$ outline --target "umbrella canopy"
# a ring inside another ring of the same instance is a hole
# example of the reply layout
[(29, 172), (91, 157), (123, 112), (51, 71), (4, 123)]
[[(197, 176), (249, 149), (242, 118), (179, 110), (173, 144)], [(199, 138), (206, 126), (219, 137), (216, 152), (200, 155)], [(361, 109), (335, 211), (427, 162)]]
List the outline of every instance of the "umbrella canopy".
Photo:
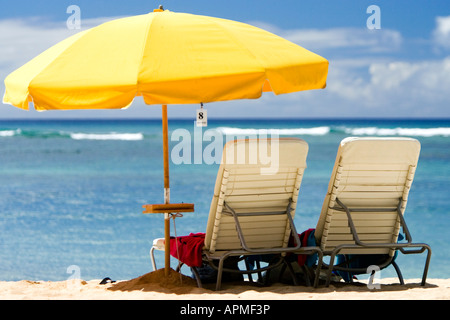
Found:
[(4, 102), (28, 110), (28, 103), (32, 101), (36, 110), (67, 109), (108, 109), (128, 107), (136, 96), (142, 95), (146, 104), (188, 104), (239, 99), (250, 99), (259, 98), (264, 90), (279, 94), (325, 87), (328, 68), (327, 60), (297, 45), (271, 33), (244, 23), (204, 16), (157, 10), (157, 12), (114, 20), (74, 35), (52, 47), (9, 75), (5, 80)]
[(170, 204), (167, 109), (167, 104), (188, 104), (239, 99), (258, 99), (264, 91), (280, 94), (325, 87), (328, 69), (328, 61), (314, 53), (271, 33), (247, 24), (223, 19), (156, 9), (153, 13), (114, 20), (72, 36), (55, 45), (7, 76), (5, 80), (5, 92), (3, 102), (27, 110), (31, 101), (36, 110), (101, 109), (115, 109), (128, 107), (136, 96), (142, 96), (146, 104), (162, 104), (164, 176), (164, 205), (146, 205), (144, 213), (165, 213), (166, 257), (165, 262), (166, 276), (169, 272), (169, 212), (193, 212), (193, 204)]

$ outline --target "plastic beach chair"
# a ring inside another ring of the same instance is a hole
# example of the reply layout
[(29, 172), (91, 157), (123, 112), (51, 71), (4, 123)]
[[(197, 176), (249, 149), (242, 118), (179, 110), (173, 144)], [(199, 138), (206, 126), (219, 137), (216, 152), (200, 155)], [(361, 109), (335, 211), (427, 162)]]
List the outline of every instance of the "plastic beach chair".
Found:
[[(321, 253), (319, 247), (310, 247), (300, 248), (300, 242), (293, 221), (297, 204), (299, 191), (305, 168), (308, 149), (308, 145), (304, 140), (293, 138), (282, 138), (278, 139), (251, 139), (230, 141), (224, 146), (221, 163), (218, 171), (206, 229), (203, 251), (203, 260), (217, 271), (216, 290), (220, 290), (223, 271), (247, 274), (258, 273), (285, 264), (292, 272), (292, 268), (285, 258), (287, 253), (296, 251), (305, 254)], [(224, 262), (229, 257), (245, 257), (251, 255), (275, 255), (278, 261), (267, 266), (244, 270), (225, 269)], [(150, 254), (154, 270), (156, 268), (153, 250), (164, 250), (164, 239), (155, 239)], [(191, 267), (200, 287), (199, 277), (195, 269)], [(291, 235), (296, 246), (288, 246)], [(318, 273), (314, 283), (317, 286)]]
[[(339, 146), (336, 159), (318, 223), (315, 232), (316, 241), (320, 246), (324, 256), (330, 256), (330, 261), (328, 266), (326, 286), (329, 286), (332, 270), (350, 271), (362, 273), (370, 273), (368, 269), (334, 265), (336, 255), (384, 255), (385, 259), (377, 265), (379, 270), (392, 264), (396, 270), (401, 284), (404, 284), (400, 270), (394, 260), (397, 249), (404, 254), (412, 254), (421, 253), (427, 250), (427, 255), (421, 284), (425, 285), (431, 253), (429, 245), (422, 243), (412, 243), (412, 239), (404, 218), (404, 214), (410, 189), (412, 184), (420, 152), (420, 144), (418, 140), (407, 138), (385, 138), (371, 137), (357, 138), (352, 137), (342, 140)], [(401, 226), (403, 230), (406, 242), (402, 243), (397, 242)]]

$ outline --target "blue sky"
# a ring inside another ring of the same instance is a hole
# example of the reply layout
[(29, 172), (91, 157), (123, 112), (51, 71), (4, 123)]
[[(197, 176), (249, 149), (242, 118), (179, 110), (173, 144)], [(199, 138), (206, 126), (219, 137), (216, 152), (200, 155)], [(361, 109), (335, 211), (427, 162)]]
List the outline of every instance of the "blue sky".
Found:
[[(70, 15), (66, 12), (69, 5), (78, 5), (81, 11), (81, 31), (115, 18), (150, 12), (160, 4), (172, 11), (206, 15), (250, 23), (275, 33), (327, 58), (330, 63), (327, 89), (276, 96), (266, 93), (261, 99), (214, 103), (207, 105), (209, 117), (251, 117), (256, 114), (260, 117), (318, 118), (355, 117), (360, 118), (387, 117), (404, 118), (415, 117), (450, 118), (450, 0), (386, 0), (382, 1), (350, 0), (307, 0), (269, 1), (264, 0), (192, 1), (171, 0), (145, 1), (132, 0), (124, 1), (91, 0), (47, 1), (28, 0), (0, 1), (0, 92), (4, 92), (3, 80), (8, 74), (52, 45), (78, 31), (68, 29), (66, 23)], [(47, 112), (23, 111), (8, 105), (0, 104), (0, 119), (33, 118), (160, 118), (160, 109), (156, 106), (146, 106), (137, 98), (128, 110), (82, 111), (51, 111)], [(170, 106), (169, 117), (194, 117), (197, 106)], [(367, 20), (372, 16), (366, 10), (371, 4), (380, 7), (380, 29), (371, 30), (367, 28)]]

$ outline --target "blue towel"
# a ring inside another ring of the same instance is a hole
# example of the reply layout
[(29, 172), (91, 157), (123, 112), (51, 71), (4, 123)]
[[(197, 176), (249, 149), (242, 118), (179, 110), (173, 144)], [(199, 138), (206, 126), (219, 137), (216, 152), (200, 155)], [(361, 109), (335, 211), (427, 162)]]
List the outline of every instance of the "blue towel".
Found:
[[(315, 253), (310, 255), (298, 255), (292, 254), (287, 256), (286, 259), (291, 262), (296, 261), (301, 265), (305, 265), (309, 267), (314, 266), (317, 262), (319, 256)], [(251, 255), (244, 258), (248, 264), (250, 270), (255, 269), (255, 264), (257, 261), (269, 263), (273, 259), (274, 255)], [(302, 247), (309, 246), (316, 246), (316, 243), (314, 235), (314, 229), (309, 229), (299, 234), (300, 241), (302, 242)], [(306, 259), (298, 258), (306, 256)], [(306, 241), (303, 239), (306, 235)], [(291, 241), (293, 242), (293, 237), (291, 237)]]
[[(338, 265), (345, 262), (346, 258), (349, 263), (349, 268), (362, 268), (366, 270), (369, 266), (374, 265), (378, 265), (388, 259), (388, 255), (381, 254), (377, 254), (369, 255), (337, 255), (335, 265)], [(368, 272), (352, 272), (342, 271), (336, 270), (335, 273), (342, 277), (345, 282), (350, 282), (353, 276), (360, 274), (364, 274)], [(398, 235), (398, 241), (402, 241), (405, 237), (401, 234)], [(397, 249), (394, 254), (394, 257), (392, 261), (394, 261), (398, 254)], [(383, 269), (387, 267), (386, 265)]]

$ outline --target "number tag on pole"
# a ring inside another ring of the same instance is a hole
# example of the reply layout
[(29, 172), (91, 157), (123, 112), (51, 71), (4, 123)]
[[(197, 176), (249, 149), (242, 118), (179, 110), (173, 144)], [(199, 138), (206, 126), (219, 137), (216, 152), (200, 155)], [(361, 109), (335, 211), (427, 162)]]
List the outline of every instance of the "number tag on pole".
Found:
[(207, 125), (207, 110), (202, 108), (201, 109), (197, 109), (197, 113), (196, 122), (197, 127), (206, 127)]

